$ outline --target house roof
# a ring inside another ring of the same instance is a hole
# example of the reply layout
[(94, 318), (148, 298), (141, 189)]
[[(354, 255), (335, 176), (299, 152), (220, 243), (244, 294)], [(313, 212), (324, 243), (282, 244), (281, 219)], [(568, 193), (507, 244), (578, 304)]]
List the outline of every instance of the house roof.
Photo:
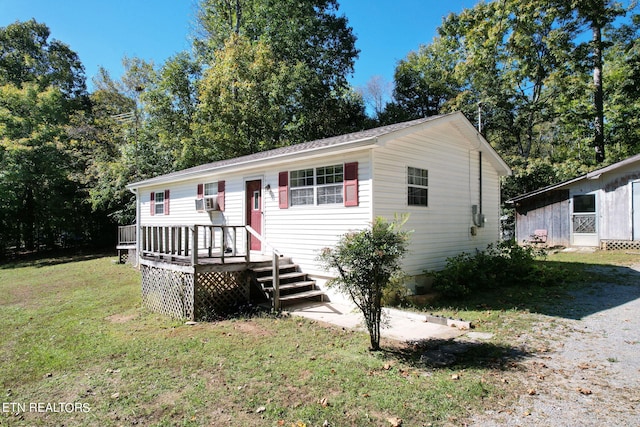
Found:
[(559, 189), (568, 185), (587, 179), (598, 179), (603, 174), (611, 172), (640, 161), (640, 154), (638, 154), (605, 167), (597, 169), (577, 177), (555, 184), (550, 185), (518, 196), (514, 197), (507, 201), (507, 203), (514, 203), (554, 190)]
[(217, 171), (231, 167), (235, 168), (247, 166), (260, 162), (287, 158), (291, 156), (311, 155), (324, 150), (337, 149), (351, 149), (372, 147), (378, 144), (380, 138), (397, 135), (438, 121), (452, 119), (464, 119), (463, 132), (469, 137), (471, 131), (477, 133), (479, 141), (491, 154), (490, 158), (496, 167), (505, 174), (512, 173), (507, 165), (489, 144), (475, 129), (462, 113), (455, 112), (448, 114), (428, 117), (341, 135), (288, 146), (234, 158), (209, 163), (132, 183), (126, 186), (130, 189), (172, 181), (192, 178), (196, 176)]

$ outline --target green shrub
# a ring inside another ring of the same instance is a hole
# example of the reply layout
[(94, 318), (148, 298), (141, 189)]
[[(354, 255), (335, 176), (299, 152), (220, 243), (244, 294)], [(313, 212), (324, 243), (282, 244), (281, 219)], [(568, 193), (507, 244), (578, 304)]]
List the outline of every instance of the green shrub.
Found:
[(402, 218), (390, 223), (378, 216), (368, 229), (348, 233), (342, 236), (333, 248), (324, 248), (318, 258), (322, 265), (327, 270), (337, 271), (337, 277), (328, 282), (328, 286), (332, 286), (350, 298), (363, 314), (366, 326), (370, 334), (371, 350), (380, 350), (380, 326), (382, 318), (382, 297), (386, 289), (392, 287), (392, 281), (398, 278), (401, 271), (401, 260), (407, 250), (409, 232), (399, 230), (409, 217)]
[(535, 260), (544, 253), (532, 246), (519, 246), (515, 241), (511, 240), (488, 245), (485, 251), (478, 251), (474, 254), (464, 253), (448, 258), (446, 267), (440, 271), (432, 271), (426, 272), (434, 278), (433, 288), (446, 297), (460, 297), (478, 291), (502, 288), (516, 284), (527, 286), (540, 283)]

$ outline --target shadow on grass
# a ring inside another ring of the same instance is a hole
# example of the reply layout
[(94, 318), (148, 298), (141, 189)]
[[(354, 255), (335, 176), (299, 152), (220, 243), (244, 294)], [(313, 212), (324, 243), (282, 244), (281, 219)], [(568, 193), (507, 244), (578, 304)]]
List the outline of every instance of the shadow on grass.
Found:
[(415, 342), (401, 348), (383, 350), (386, 357), (394, 358), (417, 368), (437, 368), (450, 367), (461, 368), (502, 369), (516, 362), (530, 357), (531, 353), (517, 348), (486, 342), (459, 340), (428, 339)]
[(532, 286), (525, 280), (515, 277), (512, 286), (495, 289), (484, 289), (462, 298), (441, 298), (419, 308), (437, 311), (455, 308), (469, 310), (510, 310), (514, 309), (553, 316), (577, 320), (604, 310), (619, 306), (640, 298), (640, 272), (628, 267), (579, 263), (545, 261), (541, 266), (540, 273), (545, 275), (544, 284)]
[(10, 258), (0, 261), (0, 269), (12, 269), (28, 267), (42, 267), (90, 260), (107, 257), (115, 257), (115, 253), (106, 251), (97, 250), (59, 249), (43, 252), (28, 253), (15, 255)]

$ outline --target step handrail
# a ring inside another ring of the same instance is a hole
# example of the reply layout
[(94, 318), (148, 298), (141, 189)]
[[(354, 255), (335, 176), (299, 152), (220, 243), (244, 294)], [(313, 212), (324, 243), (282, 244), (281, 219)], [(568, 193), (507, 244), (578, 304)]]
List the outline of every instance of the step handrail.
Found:
[[(274, 311), (280, 311), (280, 291), (279, 258), (283, 257), (283, 254), (267, 241), (263, 236), (250, 226), (246, 225), (245, 227), (249, 234), (253, 235), (256, 238), (264, 245), (269, 248), (272, 252), (273, 288), (273, 307)], [(248, 242), (246, 247), (250, 248), (250, 243)], [(250, 241), (250, 238), (246, 239)]]
[(256, 238), (263, 244), (269, 248), (270, 248), (272, 252), (276, 254), (280, 257), (283, 257), (283, 254), (279, 251), (271, 244), (259, 233), (249, 225), (244, 226), (248, 232)]

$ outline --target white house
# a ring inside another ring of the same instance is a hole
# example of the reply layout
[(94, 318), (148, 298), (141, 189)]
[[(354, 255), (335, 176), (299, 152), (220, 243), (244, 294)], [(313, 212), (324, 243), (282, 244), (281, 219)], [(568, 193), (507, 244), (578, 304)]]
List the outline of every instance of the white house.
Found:
[[(199, 166), (127, 185), (137, 199), (138, 255), (143, 258), (151, 237), (170, 233), (164, 227), (175, 225), (210, 225), (243, 227), (230, 229), (219, 246), (235, 255), (241, 252), (246, 239), (250, 239), (250, 253), (269, 256), (274, 249), (285, 255), (321, 287), (330, 274), (321, 269), (316, 260), (320, 250), (333, 245), (345, 233), (366, 227), (379, 215), (393, 220), (395, 214), (410, 214), (405, 228), (412, 231), (408, 254), (404, 260), (404, 272), (412, 278), (407, 285), (414, 290), (426, 270), (442, 268), (448, 257), (482, 248), (499, 239), (500, 177), (511, 173), (508, 166), (462, 113), (456, 112), (309, 142)], [(219, 241), (220, 229), (211, 231), (212, 241)], [(243, 233), (247, 225), (256, 233)]]

